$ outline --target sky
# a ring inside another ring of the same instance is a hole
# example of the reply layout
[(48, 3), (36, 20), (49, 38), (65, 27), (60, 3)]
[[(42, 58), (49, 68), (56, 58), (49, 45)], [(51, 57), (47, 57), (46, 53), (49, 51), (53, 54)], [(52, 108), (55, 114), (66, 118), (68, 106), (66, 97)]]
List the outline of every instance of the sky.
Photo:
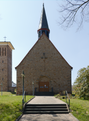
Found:
[(15, 67), (18, 65), (28, 52), (31, 49), (38, 39), (38, 35), (37, 32), (41, 15), (42, 9), (42, 5), (44, 1), (44, 3), (45, 9), (49, 27), (50, 31), (50, 40), (66, 60), (73, 68), (71, 74), (72, 72), (72, 84), (73, 84), (77, 76), (77, 74), (78, 70), (89, 65), (89, 23), (85, 22), (83, 24), (79, 31), (76, 31), (77, 27), (77, 24), (75, 24), (70, 28), (66, 29), (66, 30), (59, 26), (60, 16), (59, 9), (60, 11), (59, 5), (61, 5), (63, 1), (64, 0), (0, 0), (0, 41), (4, 41), (4, 37), (7, 36), (6, 41), (10, 41), (14, 47), (15, 49), (12, 53), (12, 82), (13, 80), (16, 84), (16, 72)]

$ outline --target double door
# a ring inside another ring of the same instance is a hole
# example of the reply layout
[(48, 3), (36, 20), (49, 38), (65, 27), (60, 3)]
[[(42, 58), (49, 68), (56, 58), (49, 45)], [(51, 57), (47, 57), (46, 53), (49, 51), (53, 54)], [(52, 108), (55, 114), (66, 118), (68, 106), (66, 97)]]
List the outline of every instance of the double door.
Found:
[(39, 91), (42, 92), (49, 92), (49, 82), (39, 82)]

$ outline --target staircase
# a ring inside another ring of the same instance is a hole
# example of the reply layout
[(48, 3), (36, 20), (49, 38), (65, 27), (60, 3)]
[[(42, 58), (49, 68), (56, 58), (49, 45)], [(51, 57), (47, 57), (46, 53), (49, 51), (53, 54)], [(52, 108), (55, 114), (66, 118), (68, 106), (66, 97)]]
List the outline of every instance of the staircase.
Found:
[(65, 114), (69, 113), (69, 110), (67, 104), (26, 104), (24, 110), (23, 114)]

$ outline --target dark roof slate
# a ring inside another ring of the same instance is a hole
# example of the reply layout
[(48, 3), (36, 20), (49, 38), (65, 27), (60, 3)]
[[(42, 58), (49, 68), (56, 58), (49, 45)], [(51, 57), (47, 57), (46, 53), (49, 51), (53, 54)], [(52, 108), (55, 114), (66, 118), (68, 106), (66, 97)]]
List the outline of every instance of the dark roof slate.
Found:
[(48, 29), (49, 31), (48, 22), (47, 24), (47, 19), (44, 6), (44, 2), (43, 5), (43, 7), (41, 16), (39, 26), (38, 30), (44, 28)]

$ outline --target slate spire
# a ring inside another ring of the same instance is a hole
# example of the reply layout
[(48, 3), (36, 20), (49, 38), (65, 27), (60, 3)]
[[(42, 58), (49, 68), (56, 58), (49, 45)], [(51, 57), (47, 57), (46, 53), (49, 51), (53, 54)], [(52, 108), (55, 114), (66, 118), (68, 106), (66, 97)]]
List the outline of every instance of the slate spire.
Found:
[(44, 32), (49, 39), (49, 35), (50, 31), (48, 25), (47, 19), (44, 6), (44, 2), (43, 5), (42, 12), (41, 16), (38, 30), (38, 39)]

